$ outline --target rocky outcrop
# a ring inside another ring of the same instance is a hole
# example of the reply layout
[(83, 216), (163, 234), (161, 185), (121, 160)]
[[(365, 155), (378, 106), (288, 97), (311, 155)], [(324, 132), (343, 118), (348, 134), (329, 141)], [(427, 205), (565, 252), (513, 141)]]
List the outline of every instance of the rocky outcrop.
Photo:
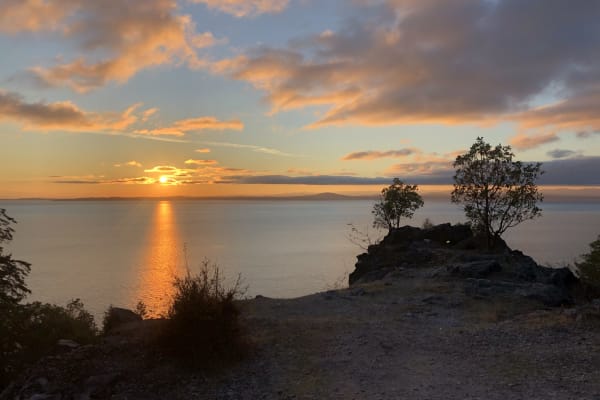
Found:
[(517, 250), (512, 250), (500, 239), (493, 251), (489, 251), (482, 245), (483, 241), (475, 237), (467, 225), (442, 224), (426, 229), (407, 226), (393, 230), (378, 244), (369, 246), (367, 253), (358, 256), (354, 271), (349, 276), (349, 285), (390, 278), (399, 270), (431, 268), (435, 271), (435, 279), (460, 280), (465, 286), (465, 292), (474, 297), (487, 297), (510, 296), (537, 300), (548, 306), (555, 306), (572, 303), (572, 289), (580, 283), (568, 268), (555, 269), (540, 266), (530, 257)]

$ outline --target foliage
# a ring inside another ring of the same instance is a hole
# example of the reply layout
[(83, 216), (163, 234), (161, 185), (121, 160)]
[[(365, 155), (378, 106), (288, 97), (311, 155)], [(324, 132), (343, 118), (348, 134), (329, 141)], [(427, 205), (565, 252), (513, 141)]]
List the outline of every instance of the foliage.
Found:
[(235, 300), (243, 294), (240, 277), (230, 288), (225, 287), (223, 279), (217, 266), (206, 260), (202, 263), (200, 272), (196, 275), (189, 273), (184, 277), (174, 279), (175, 292), (167, 314), (164, 328), (160, 338), (161, 345), (169, 352), (187, 364), (194, 367), (213, 367), (225, 362), (241, 358), (244, 354), (247, 347), (239, 320), (240, 312)]
[(424, 203), (421, 197), (418, 193), (418, 186), (405, 184), (397, 178), (394, 178), (392, 185), (386, 188), (381, 191), (380, 200), (374, 206), (372, 212), (374, 216), (373, 227), (391, 230), (400, 227), (400, 222), (401, 218), (412, 218), (416, 209), (422, 207)]
[(142, 319), (146, 319), (148, 317), (149, 313), (146, 304), (142, 301), (140, 299), (136, 305), (134, 312), (136, 314)]
[(583, 283), (588, 286), (595, 292), (600, 293), (600, 234), (594, 242), (590, 243), (590, 252), (586, 254), (582, 255), (582, 262), (575, 263)]
[(515, 226), (524, 221), (535, 218), (541, 215), (541, 209), (536, 205), (543, 200), (543, 196), (538, 191), (536, 180), (543, 173), (540, 163), (530, 164), (523, 164), (519, 161), (514, 161), (511, 147), (498, 145), (494, 147), (487, 143), (479, 136), (467, 153), (458, 156), (453, 164), (456, 170), (454, 177), (454, 189), (451, 195), (452, 202), (464, 204), (464, 210), (475, 232), (483, 235), (486, 239), (488, 248), (492, 248), (503, 233), (508, 229)]
[(7, 307), (9, 304), (16, 305), (26, 297), (30, 292), (25, 283), (25, 279), (30, 271), (30, 264), (23, 261), (13, 259), (11, 254), (6, 254), (4, 250), (3, 244), (12, 240), (14, 231), (10, 224), (17, 223), (14, 219), (8, 216), (5, 209), (0, 209), (0, 305)]
[(27, 304), (7, 305), (2, 311), (6, 313), (4, 318), (0, 319), (0, 356), (2, 360), (0, 372), (0, 387), (8, 383), (9, 379), (28, 365), (46, 355), (56, 348), (59, 339), (69, 339), (81, 344), (93, 343), (97, 338), (97, 329), (92, 315), (86, 310), (78, 298), (68, 303), (66, 307), (37, 302)]
[(13, 218), (9, 217), (4, 209), (0, 209), (0, 316), (0, 385), (0, 389), (8, 383), (10, 379), (28, 365), (49, 353), (56, 345), (59, 339), (71, 339), (81, 344), (90, 343), (96, 339), (97, 331), (92, 315), (84, 309), (83, 305), (79, 299), (73, 300), (64, 307), (36, 302), (25, 304), (20, 303), (30, 292), (27, 287), (25, 279), (30, 271), (30, 263), (13, 259), (11, 254), (5, 254), (2, 244), (12, 240), (14, 229), (10, 226), (16, 222)]
[(433, 222), (429, 219), (431, 218), (425, 218), (425, 219), (422, 224), (422, 228), (426, 230), (429, 229), (433, 228), (435, 226)]

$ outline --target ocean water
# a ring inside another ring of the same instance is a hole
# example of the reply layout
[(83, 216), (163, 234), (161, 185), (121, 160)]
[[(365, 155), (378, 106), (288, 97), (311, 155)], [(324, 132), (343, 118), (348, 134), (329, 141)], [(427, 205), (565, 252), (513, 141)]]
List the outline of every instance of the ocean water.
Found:
[[(9, 248), (15, 257), (32, 263), (32, 270), (27, 282), (32, 292), (29, 299), (64, 304), (72, 298), (79, 298), (98, 318), (109, 305), (132, 307), (140, 300), (144, 301), (152, 313), (157, 315), (164, 311), (171, 292), (173, 276), (196, 271), (205, 258), (217, 264), (229, 282), (241, 274), (249, 296), (294, 297), (345, 285), (361, 248), (349, 240), (350, 223), (375, 240), (379, 234), (370, 227), (372, 200), (302, 201), (260, 200), (167, 200), (79, 201), (29, 201), (1, 201), (0, 206), (18, 221), (13, 241)], [(504, 235), (511, 247), (520, 249), (542, 263), (558, 266), (574, 259), (588, 250), (588, 244), (600, 234), (600, 205), (595, 203), (544, 203), (544, 217), (521, 224)], [(428, 201), (408, 223), (419, 227), (426, 217), (436, 223), (465, 221), (460, 207), (441, 201)]]

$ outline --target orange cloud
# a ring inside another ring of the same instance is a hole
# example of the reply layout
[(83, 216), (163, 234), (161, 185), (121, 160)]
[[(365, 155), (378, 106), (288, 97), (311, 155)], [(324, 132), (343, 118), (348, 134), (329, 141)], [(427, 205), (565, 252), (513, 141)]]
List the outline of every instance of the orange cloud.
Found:
[(540, 134), (528, 135), (524, 133), (520, 133), (515, 136), (511, 138), (509, 142), (511, 146), (517, 149), (522, 150), (526, 150), (538, 147), (545, 144), (555, 142), (560, 140), (556, 133), (550, 133)]
[[(177, 5), (176, 0), (155, 0), (133, 1), (124, 4), (119, 0), (85, 1), (48, 0), (44, 2), (37, 0), (29, 0), (16, 9), (22, 16), (12, 24), (11, 31), (48, 29), (58, 24), (60, 31), (66, 38), (75, 40), (86, 56), (48, 68), (40, 66), (31, 68), (30, 71), (41, 84), (51, 86), (59, 86), (66, 85), (79, 92), (85, 92), (112, 82), (124, 83), (140, 70), (161, 65), (180, 64), (184, 63), (194, 67), (202, 66), (206, 63), (198, 56), (197, 51), (213, 45), (219, 41), (209, 32), (197, 34), (194, 23), (189, 15), (176, 15)], [(34, 22), (42, 14), (38, 14), (44, 7), (52, 10), (58, 16), (53, 25)], [(20, 30), (18, 24), (22, 24)]]
[(134, 160), (123, 163), (120, 163), (114, 164), (114, 167), (118, 167), (117, 168), (126, 166), (142, 168), (142, 164)]
[[(28, 130), (86, 132), (102, 132), (159, 136), (183, 136), (188, 132), (204, 130), (242, 130), (244, 126), (240, 120), (221, 121), (214, 117), (200, 117), (175, 121), (171, 126), (155, 128), (144, 128), (148, 116), (156, 113), (158, 109), (139, 110), (143, 105), (139, 103), (132, 105), (120, 113), (114, 112), (97, 113), (83, 110), (73, 103), (68, 101), (48, 103), (40, 102), (34, 103), (28, 102), (19, 94), (0, 90), (0, 120), (14, 121), (22, 124), (24, 128)], [(133, 129), (134, 125), (138, 129)]]
[(219, 163), (215, 160), (207, 160), (193, 159), (189, 159), (184, 162), (187, 165), (195, 165), (200, 166), (215, 165)]
[(187, 132), (206, 130), (243, 130), (244, 125), (240, 120), (221, 121), (214, 117), (198, 117), (200, 118), (195, 118), (176, 121), (173, 125), (165, 127), (153, 129), (144, 129), (136, 130), (134, 133), (146, 135), (162, 135), (183, 136)]
[(101, 113), (89, 112), (81, 109), (69, 101), (48, 103), (41, 102), (33, 103), (25, 101), (23, 97), (18, 94), (0, 90), (0, 120), (11, 120), (21, 123), (28, 130), (56, 130), (78, 132), (107, 131), (121, 131), (136, 122), (138, 118), (134, 113), (142, 104), (136, 104), (131, 106), (121, 113)]
[(242, 17), (253, 16), (266, 13), (277, 13), (282, 11), (288, 5), (288, 0), (189, 0), (192, 2), (206, 4), (208, 8), (215, 9), (233, 15), (238, 18)]
[(43, 30), (54, 30), (58, 28), (60, 23), (71, 11), (78, 4), (79, 0), (3, 0), (0, 4), (0, 31), (10, 33), (16, 33), (25, 31), (32, 32)]
[(196, 149), (195, 152), (200, 153), (210, 153), (211, 151), (211, 149), (209, 148), (199, 148), (201, 149)]

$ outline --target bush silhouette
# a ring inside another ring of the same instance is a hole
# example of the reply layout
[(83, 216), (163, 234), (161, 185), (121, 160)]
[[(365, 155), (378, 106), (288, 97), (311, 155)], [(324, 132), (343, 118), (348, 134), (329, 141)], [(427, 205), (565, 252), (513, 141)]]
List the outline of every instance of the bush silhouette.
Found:
[(194, 275), (189, 273), (183, 278), (175, 278), (174, 283), (175, 293), (167, 313), (164, 327), (159, 339), (160, 343), (165, 350), (189, 366), (203, 368), (214, 368), (229, 362), (239, 359), (245, 354), (247, 346), (240, 323), (239, 317), (240, 312), (235, 300), (243, 294), (240, 278), (230, 287), (225, 287), (219, 268), (205, 260), (202, 264), (200, 272)]

